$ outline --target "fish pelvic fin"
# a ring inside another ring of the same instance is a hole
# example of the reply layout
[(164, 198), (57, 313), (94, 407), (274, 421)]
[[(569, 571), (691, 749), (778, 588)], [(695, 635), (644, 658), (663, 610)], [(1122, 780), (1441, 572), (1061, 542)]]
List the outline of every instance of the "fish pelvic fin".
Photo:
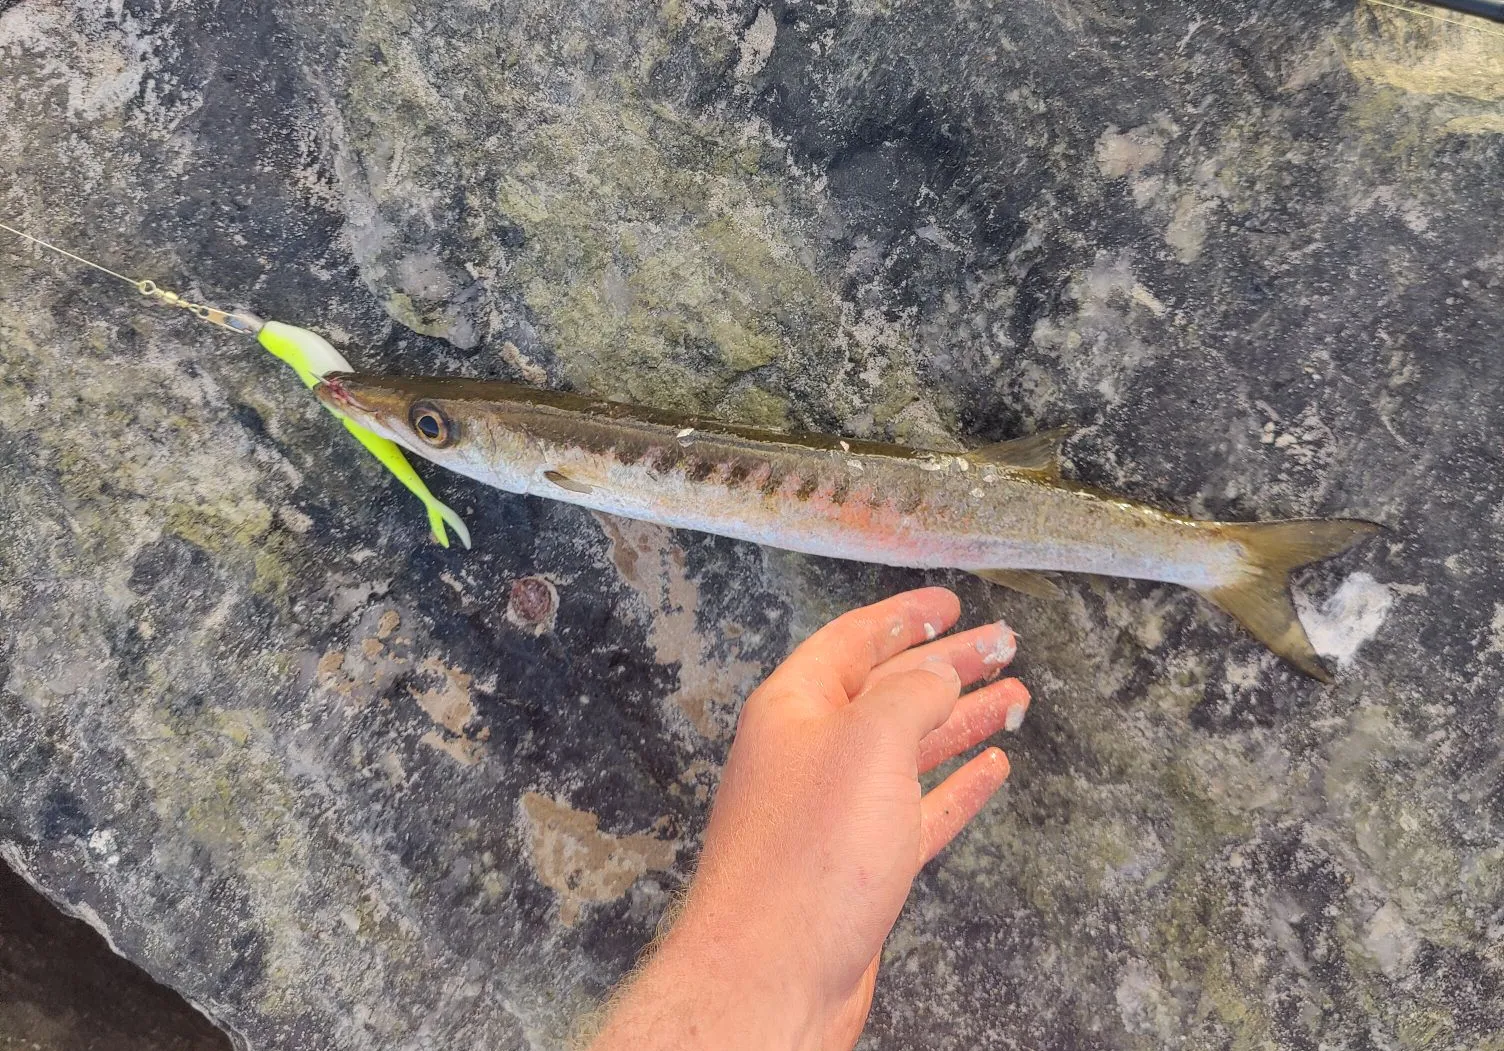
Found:
[(1062, 445), (1073, 434), (1073, 428), (1061, 427), (1020, 438), (991, 444), (970, 451), (967, 455), (974, 463), (991, 464), (1031, 473), (1053, 480), (1061, 477), (1060, 464)]
[(1244, 548), (1246, 564), (1244, 577), (1232, 584), (1199, 592), (1236, 619), (1256, 638), (1277, 655), (1316, 680), (1329, 684), (1334, 679), (1317, 654), (1295, 610), (1289, 588), (1289, 575), (1294, 569), (1335, 555), (1386, 528), (1376, 523), (1355, 519), (1314, 519), (1258, 523), (1220, 523), (1221, 531)]
[(560, 488), (582, 495), (589, 495), (594, 491), (594, 487), (575, 479), (562, 472), (555, 470), (546, 470), (543, 475), (547, 480)]
[(984, 569), (972, 571), (975, 576), (994, 584), (1008, 588), (1033, 597), (1049, 600), (1060, 600), (1064, 594), (1054, 582), (1042, 574), (1034, 571), (1010, 569)]

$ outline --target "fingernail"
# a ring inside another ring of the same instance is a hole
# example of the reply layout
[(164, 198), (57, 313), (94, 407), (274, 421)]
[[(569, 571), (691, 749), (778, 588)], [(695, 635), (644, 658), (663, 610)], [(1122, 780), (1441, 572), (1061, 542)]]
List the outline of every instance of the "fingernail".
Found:
[(1010, 708), (1006, 715), (1004, 727), (1007, 732), (1015, 732), (1022, 726), (1028, 706), (1019, 704)]
[(984, 666), (999, 668), (1009, 663), (1016, 654), (1017, 648), (1016, 634), (1005, 621), (998, 621), (995, 626), (998, 630), (995, 640), (989, 645), (985, 641), (977, 643), (977, 648), (981, 655)]

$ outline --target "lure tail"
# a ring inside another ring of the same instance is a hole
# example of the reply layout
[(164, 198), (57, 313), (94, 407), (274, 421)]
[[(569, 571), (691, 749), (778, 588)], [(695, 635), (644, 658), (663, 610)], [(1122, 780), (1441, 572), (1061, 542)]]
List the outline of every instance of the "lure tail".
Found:
[(446, 523), (451, 527), (467, 550), (471, 548), (471, 538), (468, 529), (458, 514), (435, 497), (409, 463), (398, 445), (359, 426), (342, 416), (341, 421), (353, 436), (407, 488), (424, 504), (434, 540), (445, 548), (450, 547), (445, 527)]
[(1298, 617), (1289, 592), (1289, 574), (1297, 568), (1335, 555), (1385, 528), (1376, 523), (1353, 519), (1312, 520), (1257, 523), (1223, 523), (1221, 529), (1244, 548), (1247, 564), (1244, 576), (1234, 584), (1202, 591), (1203, 596), (1237, 619), (1246, 629), (1273, 652), (1316, 680), (1332, 682), (1331, 673), (1323, 666)]
[(449, 507), (436, 499), (429, 498), (425, 503), (432, 535), (436, 542), (445, 547), (449, 546), (444, 527), (446, 523), (453, 530), (466, 550), (470, 550), (472, 546), (471, 537), (467, 527), (461, 517)]

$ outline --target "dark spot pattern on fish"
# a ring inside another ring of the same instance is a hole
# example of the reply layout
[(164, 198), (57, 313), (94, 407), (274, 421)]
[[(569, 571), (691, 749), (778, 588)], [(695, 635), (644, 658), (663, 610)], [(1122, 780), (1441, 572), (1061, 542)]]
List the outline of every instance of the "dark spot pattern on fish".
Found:
[(738, 459), (731, 464), (726, 480), (726, 485), (730, 488), (735, 488), (744, 483), (754, 470), (754, 464), (746, 460)]
[(619, 442), (612, 445), (610, 450), (614, 455), (618, 463), (623, 466), (632, 466), (641, 461), (648, 451), (646, 446), (635, 442)]
[(820, 485), (820, 479), (816, 476), (812, 476), (801, 480), (794, 494), (795, 498), (802, 501), (806, 501), (811, 498), (818, 489)]
[(689, 481), (698, 483), (706, 481), (717, 469), (718, 465), (711, 459), (700, 458), (691, 460), (685, 473)]
[(652, 468), (660, 473), (668, 473), (684, 459), (684, 450), (675, 443), (661, 447), (654, 453)]
[(780, 489), (787, 476), (787, 472), (778, 470), (770, 465), (767, 474), (761, 481), (759, 488), (764, 495), (771, 495)]
[(843, 505), (849, 497), (852, 483), (850, 478), (843, 475), (837, 478), (829, 495), (830, 502), (834, 505), (839, 506)]

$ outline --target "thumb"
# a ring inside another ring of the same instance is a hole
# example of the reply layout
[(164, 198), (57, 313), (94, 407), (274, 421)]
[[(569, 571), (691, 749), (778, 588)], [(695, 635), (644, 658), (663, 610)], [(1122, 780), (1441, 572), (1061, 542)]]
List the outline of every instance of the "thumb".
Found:
[(883, 721), (902, 727), (907, 736), (911, 736), (916, 746), (923, 737), (945, 723), (954, 710), (961, 691), (961, 681), (955, 668), (943, 659), (933, 658), (923, 662), (915, 669), (886, 676), (853, 703), (855, 709), (864, 710)]

